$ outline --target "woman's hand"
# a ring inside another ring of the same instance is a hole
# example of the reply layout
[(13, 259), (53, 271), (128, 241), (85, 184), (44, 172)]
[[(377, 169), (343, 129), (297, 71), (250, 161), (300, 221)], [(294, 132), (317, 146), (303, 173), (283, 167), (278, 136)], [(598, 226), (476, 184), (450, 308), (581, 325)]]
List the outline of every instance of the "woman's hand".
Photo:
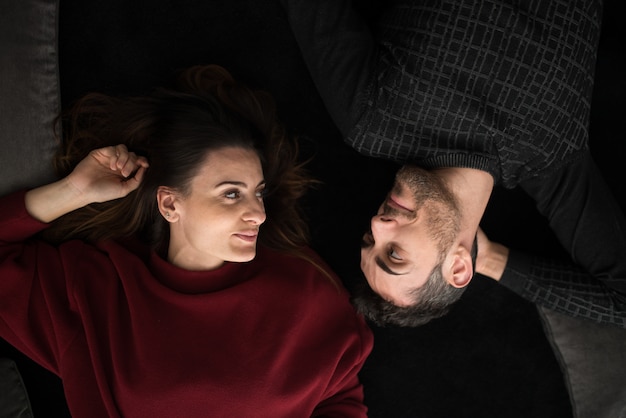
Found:
[(28, 191), (25, 197), (26, 210), (35, 218), (43, 222), (49, 222), (65, 214), (91, 203), (108, 201), (124, 197), (137, 188), (143, 179), (148, 163), (146, 159), (128, 151), (125, 145), (117, 145), (94, 150), (76, 166), (72, 172), (62, 180)]
[(103, 202), (123, 197), (127, 195), (138, 187), (148, 166), (147, 160), (129, 151), (125, 145), (119, 145), (92, 150), (89, 155), (79, 163), (67, 178), (67, 180), (77, 193), (85, 197), (90, 202)]
[(503, 245), (489, 240), (480, 227), (477, 232), (477, 245), (478, 247), (476, 263), (476, 272), (483, 275), (498, 281), (500, 280), (505, 269), (508, 259), (509, 249)]

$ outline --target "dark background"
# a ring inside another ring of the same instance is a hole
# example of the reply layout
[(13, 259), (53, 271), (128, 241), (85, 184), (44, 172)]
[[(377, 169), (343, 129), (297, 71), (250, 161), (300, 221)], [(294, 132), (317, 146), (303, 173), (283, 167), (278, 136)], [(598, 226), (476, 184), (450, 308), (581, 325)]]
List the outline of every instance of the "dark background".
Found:
[[(302, 142), (302, 158), (313, 158), (308, 169), (323, 183), (309, 194), (303, 203), (310, 222), (314, 248), (333, 266), (350, 290), (362, 278), (358, 266), (360, 237), (389, 187), (396, 165), (362, 157), (345, 145), (326, 112), (307, 71), (278, 1), (231, 0), (227, 1), (167, 0), (139, 1), (115, 0), (99, 1), (69, 0), (60, 2), (60, 75), (63, 108), (90, 90), (114, 94), (144, 94), (157, 85), (167, 84), (176, 70), (196, 64), (218, 63), (231, 71), (235, 77), (249, 85), (270, 91), (276, 98), (281, 119)], [(479, 276), (474, 279), (462, 299), (448, 316), (416, 329), (374, 328), (376, 346), (361, 374), (371, 417), (408, 417), (443, 418), (572, 417), (572, 412), (563, 376), (544, 332), (535, 307), (491, 280)], [(591, 149), (612, 189), (626, 209), (623, 168), (626, 155), (624, 127), (626, 97), (624, 31), (618, 11), (619, 2), (606, 4), (591, 122)], [(515, 247), (548, 254), (562, 255), (544, 220), (537, 215), (530, 200), (521, 191), (496, 189), (482, 225), (490, 237)], [(67, 415), (58, 379), (14, 352), (30, 394), (36, 416)], [(371, 0), (357, 0), (358, 6), (368, 17), (375, 17), (379, 4)]]

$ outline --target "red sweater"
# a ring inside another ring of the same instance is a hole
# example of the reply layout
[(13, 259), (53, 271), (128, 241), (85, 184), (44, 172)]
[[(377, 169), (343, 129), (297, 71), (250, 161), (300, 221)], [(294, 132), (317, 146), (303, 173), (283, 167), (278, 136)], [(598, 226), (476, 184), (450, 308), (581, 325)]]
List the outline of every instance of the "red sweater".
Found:
[(31, 237), (46, 226), (29, 216), (25, 209), (23, 192), (0, 198), (3, 215), (0, 219), (0, 335), (31, 358), (62, 378), (70, 411), (76, 417), (251, 417), (366, 416), (362, 388), (356, 376), (372, 348), (373, 338), (363, 319), (355, 313), (344, 290), (336, 287), (312, 265), (300, 259), (260, 249), (255, 260), (248, 263), (228, 263), (215, 271), (187, 271), (173, 266), (146, 248), (106, 241), (93, 246), (73, 240), (55, 248)]

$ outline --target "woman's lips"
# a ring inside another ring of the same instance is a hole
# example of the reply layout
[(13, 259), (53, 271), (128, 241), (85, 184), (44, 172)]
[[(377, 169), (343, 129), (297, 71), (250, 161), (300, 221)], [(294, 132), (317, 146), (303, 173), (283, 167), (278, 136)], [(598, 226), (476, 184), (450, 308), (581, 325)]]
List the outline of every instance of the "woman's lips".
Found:
[(234, 235), (238, 238), (244, 241), (249, 242), (254, 242), (257, 240), (258, 234), (253, 232), (247, 233), (243, 232), (245, 233), (235, 233)]

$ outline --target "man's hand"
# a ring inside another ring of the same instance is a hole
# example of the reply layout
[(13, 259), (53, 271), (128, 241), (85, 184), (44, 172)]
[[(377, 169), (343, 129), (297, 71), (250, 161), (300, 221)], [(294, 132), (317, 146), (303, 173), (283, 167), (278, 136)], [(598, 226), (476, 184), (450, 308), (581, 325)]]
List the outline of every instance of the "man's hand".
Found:
[(480, 227), (477, 232), (477, 243), (478, 249), (476, 263), (476, 272), (493, 279), (499, 281), (502, 276), (508, 260), (509, 249), (503, 245), (495, 242), (490, 241)]

